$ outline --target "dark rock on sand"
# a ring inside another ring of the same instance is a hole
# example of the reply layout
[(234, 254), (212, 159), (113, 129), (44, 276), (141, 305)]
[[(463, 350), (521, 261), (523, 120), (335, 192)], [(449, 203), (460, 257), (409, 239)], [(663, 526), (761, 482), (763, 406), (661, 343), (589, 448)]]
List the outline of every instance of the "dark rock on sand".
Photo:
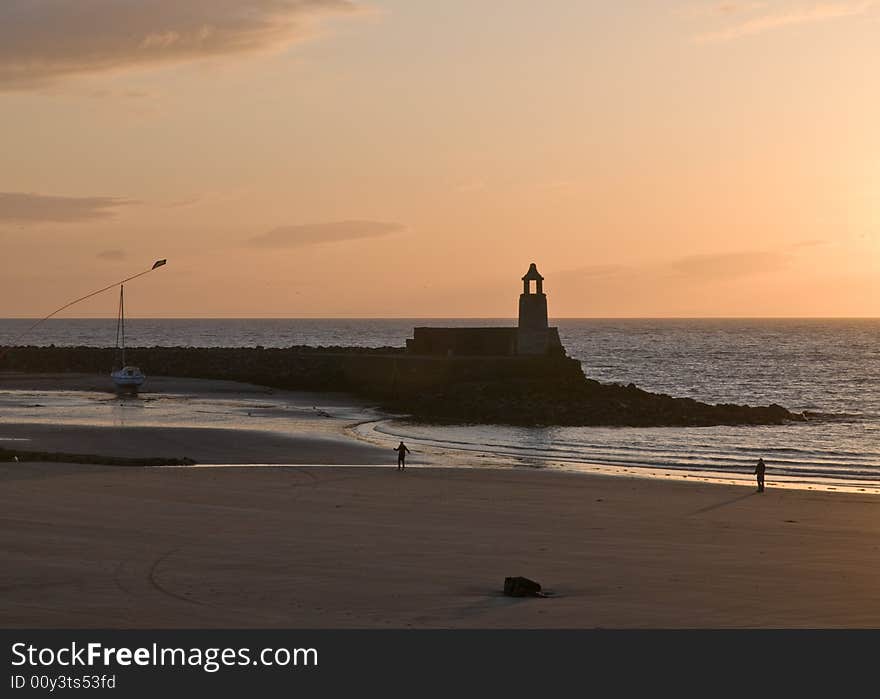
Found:
[(541, 596), (542, 590), (541, 584), (527, 578), (519, 576), (505, 578), (504, 586), (503, 590), (505, 595), (516, 597)]

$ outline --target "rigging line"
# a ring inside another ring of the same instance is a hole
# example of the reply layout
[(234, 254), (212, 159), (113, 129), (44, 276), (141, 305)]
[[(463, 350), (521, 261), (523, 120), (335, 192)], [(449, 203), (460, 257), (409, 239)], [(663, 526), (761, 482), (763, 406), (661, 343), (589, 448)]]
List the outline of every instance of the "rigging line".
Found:
[[(149, 269), (127, 278), (119, 282), (116, 282), (72, 301), (57, 309), (51, 313), (35, 322), (11, 341), (8, 347), (16, 346), (19, 340), (41, 324), (66, 309), (80, 302), (121, 285), (127, 282), (145, 275), (159, 267), (165, 265), (166, 260), (159, 260)], [(1, 352), (0, 356), (6, 353)]]

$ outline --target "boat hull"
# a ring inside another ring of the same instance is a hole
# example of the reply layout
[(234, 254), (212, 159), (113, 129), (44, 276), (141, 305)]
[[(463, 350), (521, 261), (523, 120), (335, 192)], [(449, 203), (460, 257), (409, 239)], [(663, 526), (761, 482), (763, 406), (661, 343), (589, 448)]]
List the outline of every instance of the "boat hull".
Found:
[(136, 367), (125, 367), (111, 373), (111, 378), (116, 388), (117, 392), (132, 393), (136, 393), (146, 378), (144, 374)]

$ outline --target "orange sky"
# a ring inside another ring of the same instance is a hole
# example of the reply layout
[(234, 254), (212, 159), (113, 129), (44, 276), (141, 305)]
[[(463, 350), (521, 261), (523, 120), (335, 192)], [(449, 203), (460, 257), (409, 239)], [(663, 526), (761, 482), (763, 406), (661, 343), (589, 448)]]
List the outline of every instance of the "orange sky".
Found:
[[(39, 316), (78, 296), (168, 257), (169, 266), (132, 284), (126, 302), (132, 316), (514, 316), (521, 276), (533, 260), (545, 276), (552, 316), (880, 316), (880, 91), (880, 1), (858, 0), (736, 2), (527, 0), (131, 0), (8, 0), (0, 5), (0, 241), (3, 251), (0, 316)], [(111, 293), (65, 312), (68, 317), (116, 314)]]

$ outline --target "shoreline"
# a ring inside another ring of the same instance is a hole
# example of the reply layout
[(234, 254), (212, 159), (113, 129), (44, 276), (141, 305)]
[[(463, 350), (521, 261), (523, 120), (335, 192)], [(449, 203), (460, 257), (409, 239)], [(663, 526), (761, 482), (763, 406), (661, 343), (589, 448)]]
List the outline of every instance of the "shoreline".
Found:
[[(395, 467), (391, 450), (372, 441), (356, 437), (311, 437), (301, 434), (277, 434), (254, 430), (237, 430), (218, 428), (154, 427), (126, 427), (123, 431), (110, 426), (20, 424), (0, 422), (0, 448), (64, 453), (77, 445), (77, 452), (87, 456), (100, 449), (99, 457), (111, 459), (194, 459), (194, 464), (158, 464), (152, 465), (106, 464), (111, 468), (151, 468), (214, 469), (218, 468), (281, 469), (288, 467), (327, 468)], [(754, 475), (745, 471), (726, 473), (671, 468), (659, 469), (648, 466), (620, 466), (582, 462), (549, 462), (541, 466), (519, 464), (509, 457), (483, 457), (466, 450), (421, 450), (408, 463), (409, 470), (457, 470), (481, 472), (504, 471), (540, 474), (565, 474), (589, 478), (630, 479), (755, 490)], [(767, 489), (835, 494), (880, 495), (880, 485), (849, 483), (833, 479), (805, 482), (774, 475), (768, 470)], [(72, 465), (103, 465), (88, 461), (65, 460), (57, 462)], [(358, 434), (353, 426), (344, 430), (347, 435)], [(20, 463), (49, 463), (34, 460)]]
[[(744, 487), (756, 487), (755, 478), (751, 470), (723, 472), (719, 470), (690, 468), (681, 466), (622, 465), (573, 460), (540, 459), (538, 466), (518, 461), (521, 457), (496, 454), (489, 457), (477, 451), (469, 449), (440, 448), (428, 446), (439, 458), (452, 459), (459, 463), (455, 467), (481, 469), (504, 468), (618, 478), (640, 478), (652, 480)], [(880, 471), (877, 481), (864, 482), (853, 479), (818, 477), (814, 480), (805, 480), (782, 474), (773, 474), (772, 462), (768, 469), (767, 487), (795, 490), (880, 495)], [(394, 416), (382, 419), (366, 421), (346, 428), (346, 432), (354, 438), (369, 444), (380, 444), (387, 436), (374, 430), (367, 432), (365, 428), (394, 421)], [(459, 465), (463, 462), (471, 462), (479, 457), (481, 465)], [(442, 467), (435, 464), (428, 465)]]
[[(444, 470), (486, 472), (503, 471), (572, 475), (577, 477), (640, 480), (735, 488), (754, 491), (757, 487), (753, 477), (743, 473), (743, 478), (735, 479), (728, 476), (704, 476), (700, 471), (682, 475), (653, 473), (651, 467), (613, 467), (596, 464), (578, 463), (576, 468), (564, 468), (530, 467), (512, 464), (480, 465), (464, 465), (408, 464), (407, 469), (425, 471)], [(227, 468), (272, 469), (291, 467), (319, 469), (372, 468), (388, 468), (395, 471), (394, 464), (384, 461), (380, 463), (361, 464), (349, 463), (209, 463), (183, 464), (160, 464), (149, 468), (186, 469), (223, 469)], [(829, 494), (875, 496), (880, 494), (880, 486), (838, 485), (833, 481), (827, 484), (790, 482), (767, 480), (766, 490), (809, 492)]]
[[(727, 472), (674, 465), (618, 465), (582, 460), (535, 457), (419, 442), (408, 436), (374, 430), (375, 425), (390, 425), (399, 415), (366, 415), (368, 403), (346, 394), (286, 391), (228, 381), (153, 377), (150, 387), (135, 399), (119, 398), (100, 387), (109, 384), (107, 377), (81, 374), (55, 375), (17, 374), (11, 382), (8, 375), (0, 375), (1, 390), (16, 392), (38, 391), (78, 394), (112, 412), (100, 422), (79, 403), (69, 415), (62, 405), (46, 415), (52, 406), (35, 405), (28, 420), (18, 420), (6, 410), (0, 422), (0, 446), (12, 450), (90, 455), (112, 458), (194, 459), (198, 467), (214, 464), (272, 464), (343, 465), (391, 463), (390, 450), (401, 436), (420, 453), (412, 464), (417, 467), (496, 468), (527, 469), (680, 482), (753, 487), (754, 479), (747, 469)], [(880, 483), (857, 478), (801, 477), (774, 473), (772, 461), (768, 473), (768, 487), (796, 490), (880, 494)], [(215, 403), (235, 405), (221, 409), (239, 417), (219, 424), (189, 421), (211, 412)], [(142, 421), (199, 400), (169, 423)], [(334, 405), (330, 413), (312, 404)]]

